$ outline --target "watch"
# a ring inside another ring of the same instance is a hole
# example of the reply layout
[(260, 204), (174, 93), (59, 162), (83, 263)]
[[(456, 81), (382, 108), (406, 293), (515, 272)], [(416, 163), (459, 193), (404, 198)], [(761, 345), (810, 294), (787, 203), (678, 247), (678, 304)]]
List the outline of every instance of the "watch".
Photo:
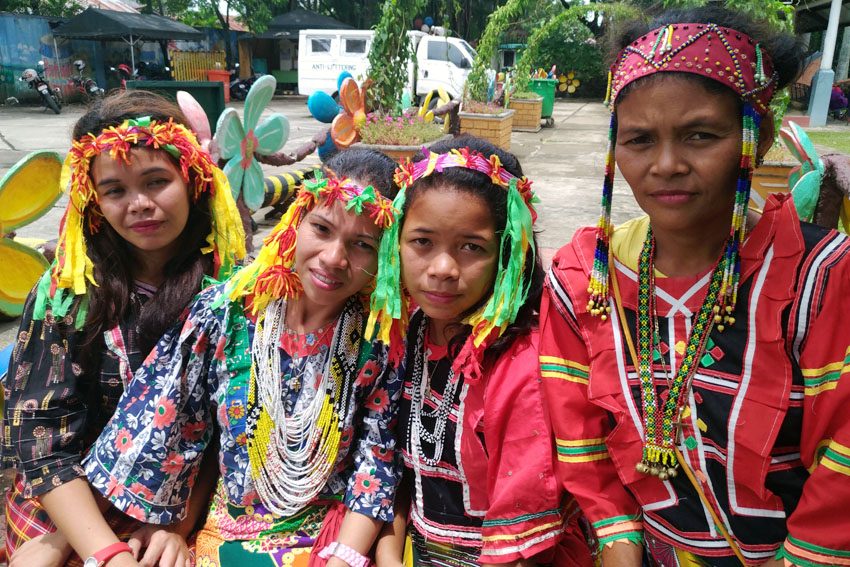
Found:
[(83, 567), (102, 567), (115, 556), (123, 552), (132, 553), (132, 548), (125, 542), (118, 542), (110, 545), (93, 554), (84, 561)]

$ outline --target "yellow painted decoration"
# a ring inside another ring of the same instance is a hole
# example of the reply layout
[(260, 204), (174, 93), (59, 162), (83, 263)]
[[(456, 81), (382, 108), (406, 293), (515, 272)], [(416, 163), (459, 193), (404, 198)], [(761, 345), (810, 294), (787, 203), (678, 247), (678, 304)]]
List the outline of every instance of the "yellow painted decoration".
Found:
[(9, 233), (34, 221), (46, 213), (61, 195), (60, 178), (62, 167), (62, 158), (55, 152), (41, 151), (30, 154), (14, 165), (0, 181), (0, 263), (4, 268), (0, 273), (0, 317), (16, 317), (21, 314), (27, 295), (48, 267), (48, 261), (37, 251), (8, 237)]

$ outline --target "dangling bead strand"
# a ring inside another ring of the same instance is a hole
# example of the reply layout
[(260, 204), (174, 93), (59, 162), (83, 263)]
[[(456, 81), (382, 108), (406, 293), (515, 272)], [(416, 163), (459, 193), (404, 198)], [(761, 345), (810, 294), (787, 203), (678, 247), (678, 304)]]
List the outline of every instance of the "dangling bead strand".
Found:
[(616, 141), (616, 131), (617, 127), (616, 114), (612, 112), (608, 138), (608, 149), (606, 157), (605, 174), (603, 182), (602, 211), (597, 227), (597, 236), (593, 267), (589, 282), (588, 291), (589, 297), (587, 308), (590, 313), (595, 316), (600, 316), (602, 320), (606, 320), (610, 311), (608, 301), (610, 236), (612, 231), (611, 220), (611, 206), (613, 190), (614, 164), (614, 148)]

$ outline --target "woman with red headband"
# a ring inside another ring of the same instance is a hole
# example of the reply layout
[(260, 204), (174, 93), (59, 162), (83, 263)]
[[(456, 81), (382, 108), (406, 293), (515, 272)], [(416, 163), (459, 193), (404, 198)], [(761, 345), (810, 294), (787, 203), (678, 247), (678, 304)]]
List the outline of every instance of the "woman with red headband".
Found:
[[(610, 73), (611, 130), (603, 194), (603, 214), (598, 227), (583, 229), (554, 258), (543, 303), (540, 362), (555, 430), (561, 479), (595, 527), (606, 565), (640, 565), (643, 550), (650, 565), (850, 565), (850, 423), (846, 411), (850, 390), (847, 376), (850, 332), (841, 317), (849, 308), (846, 292), (850, 271), (850, 242), (839, 233), (800, 222), (789, 195), (771, 195), (758, 211), (749, 209), (752, 170), (773, 143), (773, 118), (769, 106), (774, 93), (793, 80), (801, 65), (794, 38), (773, 33), (739, 15), (715, 8), (665, 14), (648, 28), (626, 31)], [(620, 170), (646, 216), (613, 228), (610, 217), (615, 157)]]
[[(76, 123), (62, 178), (69, 200), (60, 228), (55, 262), (28, 298), (6, 383), (5, 432), (7, 447), (19, 472), (7, 499), (7, 547), (14, 565), (84, 565), (136, 566), (135, 558), (166, 567), (184, 565), (190, 557), (183, 539), (130, 520), (102, 499), (95, 500), (80, 463), (114, 411), (122, 392), (160, 335), (177, 322), (207, 276), (225, 277), (244, 254), (244, 233), (226, 177), (203, 151), (176, 105), (159, 96), (141, 91), (125, 91), (98, 102)], [(204, 508), (200, 505), (176, 531), (185, 537)]]

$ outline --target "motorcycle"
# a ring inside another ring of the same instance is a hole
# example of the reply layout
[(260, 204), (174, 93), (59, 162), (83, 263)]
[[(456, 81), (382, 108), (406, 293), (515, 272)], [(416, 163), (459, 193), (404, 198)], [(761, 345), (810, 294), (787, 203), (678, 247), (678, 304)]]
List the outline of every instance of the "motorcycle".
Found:
[(104, 90), (98, 86), (94, 79), (83, 76), (83, 70), (86, 66), (85, 62), (78, 59), (73, 62), (74, 67), (77, 69), (78, 75), (71, 78), (73, 84), (78, 91), (82, 93), (83, 99), (87, 101), (102, 97), (104, 94)]
[(138, 64), (137, 77), (138, 80), (153, 80), (160, 81), (167, 80), (172, 80), (170, 67), (166, 66), (163, 66), (156, 62), (141, 62)]
[(253, 78), (241, 79), (239, 77), (239, 63), (236, 63), (234, 69), (230, 70), (230, 81), (229, 86), (231, 99), (243, 101), (246, 99), (251, 84), (253, 84)]
[(126, 90), (126, 84), (128, 80), (133, 80), (138, 78), (137, 74), (127, 65), (122, 63), (115, 67), (110, 67), (110, 71), (115, 72), (118, 78), (121, 90)]
[(61, 91), (57, 88), (51, 87), (44, 75), (44, 62), (39, 60), (35, 69), (29, 68), (24, 70), (19, 80), (27, 83), (29, 88), (38, 90), (42, 98), (42, 102), (56, 114), (60, 114), (62, 103)]

